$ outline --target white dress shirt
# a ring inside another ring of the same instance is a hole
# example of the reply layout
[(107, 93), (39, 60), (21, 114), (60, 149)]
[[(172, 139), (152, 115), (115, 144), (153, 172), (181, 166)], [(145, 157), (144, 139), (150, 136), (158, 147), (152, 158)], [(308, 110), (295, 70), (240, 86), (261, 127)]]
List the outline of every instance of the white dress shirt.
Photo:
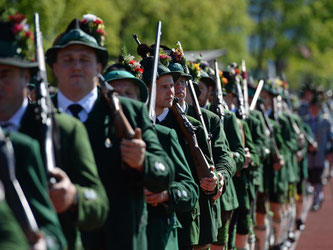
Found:
[(164, 110), (163, 113), (162, 113), (156, 118), (160, 121), (158, 122), (162, 122), (166, 117), (169, 111), (168, 107), (167, 109)]
[(78, 102), (74, 102), (69, 99), (63, 95), (63, 93), (59, 90), (57, 94), (58, 108), (60, 112), (64, 112), (72, 116), (72, 114), (68, 107), (73, 104), (77, 104), (81, 105), (83, 109), (80, 111), (78, 115), (81, 121), (84, 122), (88, 119), (88, 115), (91, 111), (98, 97), (98, 93), (97, 88), (96, 86), (92, 91), (80, 100)]

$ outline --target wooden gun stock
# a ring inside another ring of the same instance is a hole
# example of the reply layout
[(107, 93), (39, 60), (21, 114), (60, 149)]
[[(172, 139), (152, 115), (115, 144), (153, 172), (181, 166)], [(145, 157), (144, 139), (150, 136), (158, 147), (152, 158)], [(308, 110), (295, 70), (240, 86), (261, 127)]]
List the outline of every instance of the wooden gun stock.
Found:
[[(135, 137), (135, 133), (132, 127), (123, 112), (122, 107), (116, 92), (115, 92), (114, 88), (109, 85), (105, 80), (103, 76), (100, 73), (99, 78), (99, 84), (101, 88), (103, 95), (104, 98), (111, 112), (111, 116), (113, 120), (114, 125), (116, 134), (121, 138), (126, 139), (132, 139)], [(123, 165), (123, 169), (127, 169), (127, 168), (124, 163)], [(106, 144), (108, 144), (107, 140)], [(109, 138), (106, 139), (108, 140)]]
[(117, 94), (113, 88), (107, 83), (102, 75), (99, 76), (99, 81), (102, 92), (107, 104), (110, 109), (112, 113), (112, 120), (113, 118), (116, 133), (120, 138), (129, 139), (133, 139), (135, 135), (134, 131), (123, 112), (121, 104), (118, 98)]
[(189, 147), (190, 153), (193, 159), (199, 181), (204, 177), (210, 177), (211, 173), (210, 166), (198, 144), (197, 138), (195, 133), (195, 129), (186, 116), (182, 110), (176, 99), (175, 99), (171, 108), (170, 109), (171, 111), (174, 115), (178, 124), (179, 125), (186, 141)]

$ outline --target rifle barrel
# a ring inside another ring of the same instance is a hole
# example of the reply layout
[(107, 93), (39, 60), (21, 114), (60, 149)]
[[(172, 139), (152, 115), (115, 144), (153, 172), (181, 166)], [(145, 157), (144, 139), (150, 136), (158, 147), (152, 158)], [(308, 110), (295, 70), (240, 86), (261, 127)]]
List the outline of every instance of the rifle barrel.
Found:
[(256, 104), (262, 89), (264, 84), (264, 80), (262, 78), (259, 82), (259, 83), (254, 96), (251, 103), (250, 108), (250, 110), (254, 110), (256, 106)]
[(152, 80), (151, 78), (150, 94), (148, 102), (148, 108), (149, 116), (153, 123), (154, 124), (155, 124), (156, 118), (155, 108), (156, 104), (156, 85), (157, 73), (159, 57), (160, 40), (161, 36), (161, 28), (162, 24), (160, 20), (157, 24), (154, 53), (154, 62)]

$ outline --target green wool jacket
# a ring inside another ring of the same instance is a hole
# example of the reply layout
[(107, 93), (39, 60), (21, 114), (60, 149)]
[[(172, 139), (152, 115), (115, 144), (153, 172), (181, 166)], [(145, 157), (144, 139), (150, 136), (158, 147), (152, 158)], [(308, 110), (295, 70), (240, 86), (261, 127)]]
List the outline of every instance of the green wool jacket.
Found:
[[(297, 161), (297, 152), (300, 150), (304, 150), (304, 148), (301, 148), (299, 144), (299, 136), (294, 128), (295, 124), (301, 131), (303, 126), (300, 123), (299, 116), (295, 113), (284, 112), (283, 114), (286, 116), (289, 122), (290, 126), (290, 133), (292, 138), (293, 146), (294, 151), (292, 153), (292, 157), (293, 169), (292, 167), (295, 177), (295, 181), (294, 183), (298, 182), (300, 179), (300, 170), (299, 165)], [(305, 152), (307, 151), (302, 151)], [(293, 125), (294, 123), (294, 127)]]
[(263, 189), (262, 184), (263, 186), (262, 170), (263, 166), (262, 163), (264, 159), (265, 152), (264, 149), (265, 149), (264, 142), (264, 135), (262, 132), (261, 121), (254, 115), (250, 112), (246, 121), (250, 130), (253, 141), (255, 151), (255, 155), (252, 155), (253, 161), (251, 161), (251, 163), (252, 171), (249, 171), (248, 174), (249, 181), (253, 187), (255, 193), (261, 186), (261, 190)]
[(244, 120), (240, 120), (242, 124), (245, 141), (245, 147), (248, 147), (251, 154), (251, 160), (247, 168), (244, 168), (237, 172), (233, 179), (234, 179), (235, 189), (236, 187), (237, 196), (239, 204), (239, 209), (250, 209), (250, 201), (253, 197), (253, 185), (251, 185), (249, 177), (249, 172), (253, 171), (253, 169), (255, 169), (257, 165), (257, 157), (254, 146), (250, 130), (247, 124)]
[(20, 133), (14, 132), (9, 134), (13, 145), (15, 157), (16, 176), (19, 183), (29, 204), (41, 232), (45, 235), (45, 239), (48, 244), (48, 249), (64, 249), (66, 245), (66, 241), (61, 229), (61, 227), (56, 213), (50, 200), (48, 193), (48, 187), (45, 169), (42, 160), (38, 142), (30, 137)]
[(123, 166), (121, 157), (120, 148), (121, 139), (116, 134), (110, 114), (110, 110), (99, 89), (98, 91), (98, 98), (95, 103), (84, 124), (87, 130), (95, 158), (100, 178), (106, 190), (109, 201), (110, 210), (106, 222), (102, 228), (93, 232), (81, 231), (83, 244), (86, 249), (147, 249), (146, 227), (148, 218), (147, 207), (144, 197), (144, 187), (153, 192), (160, 192), (168, 189), (174, 178), (174, 166), (172, 162), (163, 150), (158, 140), (156, 133), (148, 116), (148, 112), (146, 106), (139, 102), (123, 97), (119, 97), (120, 102), (124, 113), (132, 128), (141, 128), (143, 141), (146, 143), (146, 150), (144, 162), (144, 173)]
[[(78, 208), (77, 213), (69, 211), (59, 214), (58, 215), (65, 236), (68, 244), (68, 249), (76, 249), (80, 247), (81, 243), (79, 230), (90, 230), (101, 227), (105, 221), (109, 208), (105, 190), (98, 176), (96, 165), (86, 130), (81, 122), (74, 118), (62, 113), (56, 112), (55, 117), (56, 122), (59, 129), (60, 145), (58, 145), (60, 149), (59, 167), (65, 171), (76, 188), (78, 192), (77, 200), (78, 204)], [(40, 123), (34, 119), (34, 105), (30, 103), (21, 121), (20, 131), (34, 138), (40, 140)]]
[[(253, 172), (254, 172), (258, 169), (260, 162), (259, 164), (259, 159), (253, 140), (251, 130), (249, 127), (247, 122), (243, 120), (241, 120), (243, 127), (244, 134), (245, 140), (245, 147), (249, 148), (249, 151), (251, 155), (251, 159), (249, 164), (247, 168), (245, 170), (244, 168), (240, 171), (241, 177), (244, 173), (246, 181), (244, 181), (243, 186), (247, 187), (247, 194), (249, 199), (248, 203), (248, 207), (247, 205), (247, 201), (243, 203), (246, 204), (246, 208), (249, 209), (250, 207), (250, 201), (255, 199), (255, 186), (253, 180)], [(242, 208), (241, 203), (240, 199), (239, 199), (240, 205)], [(243, 198), (247, 197), (246, 196), (245, 194)], [(254, 127), (257, 128), (259, 127)]]
[[(26, 238), (21, 228), (8, 205), (6, 201), (0, 196), (0, 219), (1, 217), (0, 224), (0, 249), (13, 250), (24, 250), (29, 249), (28, 243)], [(5, 195), (4, 194), (3, 189), (2, 191), (0, 187), (1, 196)]]
[[(222, 227), (221, 215), (223, 208), (230, 208), (233, 206), (232, 201), (233, 201), (232, 192), (229, 191), (234, 189), (234, 184), (232, 178), (236, 171), (236, 166), (232, 156), (226, 136), (224, 132), (223, 125), (219, 116), (208, 110), (201, 108), (201, 112), (209, 135), (211, 139), (211, 144), (214, 164), (218, 172), (219, 172), (223, 175), (224, 181), (223, 194), (217, 202), (220, 202), (220, 206), (217, 206), (216, 217), (217, 221), (221, 223), (218, 227)], [(193, 106), (187, 105), (186, 111), (187, 115), (195, 118), (196, 116), (195, 110)], [(223, 198), (223, 196), (227, 196)]]
[[(240, 171), (243, 167), (245, 160), (245, 152), (242, 143), (241, 133), (237, 121), (235, 114), (225, 109), (224, 118), (224, 129), (230, 149), (233, 154), (233, 158), (235, 162), (237, 172)], [(227, 187), (226, 193), (222, 197), (223, 211), (230, 211), (235, 209), (239, 207), (239, 204), (237, 196), (235, 182), (234, 186), (229, 189)]]
[[(184, 217), (178, 217), (182, 225), (182, 229), (178, 230), (179, 236), (179, 246), (201, 245), (216, 242), (217, 230), (219, 222), (216, 218), (219, 202), (211, 203), (211, 196), (204, 193), (200, 187), (199, 196), (199, 208), (197, 207), (189, 213), (184, 214)], [(192, 158), (184, 138), (175, 118), (170, 110), (165, 119), (160, 124), (176, 130), (179, 140), (179, 141), (191, 170), (192, 175), (196, 183), (200, 185)], [(187, 116), (190, 122), (197, 128), (196, 133), (199, 145), (203, 152), (209, 164), (214, 165), (209, 156), (209, 152), (208, 143), (205, 137), (203, 130), (199, 121), (189, 116)], [(215, 172), (217, 175), (216, 169)]]
[(148, 204), (148, 222), (147, 229), (148, 249), (154, 250), (159, 249), (171, 250), (178, 249), (177, 229), (180, 225), (175, 214), (182, 218), (184, 213), (190, 213), (195, 207), (198, 201), (199, 189), (193, 178), (189, 167), (180, 144), (179, 144), (177, 135), (174, 130), (161, 125), (154, 125), (160, 142), (164, 150), (173, 162), (175, 167), (175, 180), (171, 184), (168, 190), (169, 196), (169, 201), (155, 207)]
[[(229, 181), (235, 173), (236, 169), (235, 162), (233, 161), (228, 142), (227, 143), (225, 132), (224, 134), (223, 126), (219, 117), (211, 111), (201, 108), (202, 115), (207, 129), (208, 134), (210, 135), (214, 164), (217, 170), (223, 175), (226, 187)], [(190, 105), (186, 105), (185, 113), (191, 117), (196, 118), (196, 115), (194, 107)]]
[[(308, 147), (308, 143), (305, 139), (305, 144), (302, 150), (303, 156), (304, 156), (302, 160), (298, 163), (299, 167), (299, 173), (300, 181), (302, 180), (306, 180), (308, 177), (308, 163), (307, 159)], [(297, 124), (302, 131), (303, 133), (307, 133), (308, 135), (312, 137), (312, 132), (310, 126), (306, 123), (301, 120), (301, 117), (295, 114), (295, 119), (297, 123)]]
[(229, 145), (230, 149), (233, 154), (233, 158), (236, 164), (236, 170), (238, 171), (242, 169), (245, 161), (245, 152), (242, 143), (242, 138), (239, 126), (238, 127), (237, 119), (234, 113), (230, 112), (232, 111), (225, 110), (224, 117), (224, 128), (225, 132)]
[[(273, 167), (273, 146), (270, 150), (271, 152), (269, 164), (266, 167), (267, 171), (264, 172), (264, 177), (265, 189), (269, 193), (271, 201), (276, 202), (280, 202), (280, 203), (285, 201), (288, 189), (288, 180), (287, 176), (288, 172), (288, 165), (286, 164), (276, 171)], [(269, 121), (273, 127), (275, 138), (276, 143), (280, 153), (286, 163), (288, 157), (288, 150), (286, 145), (283, 140), (280, 125), (273, 119), (273, 115), (271, 115)]]
[(298, 172), (297, 167), (298, 169), (296, 154), (298, 150), (298, 139), (297, 135), (292, 126), (292, 122), (294, 122), (293, 118), (288, 115), (289, 114), (283, 113), (278, 116), (279, 118), (279, 122), (281, 127), (282, 137), (286, 146), (288, 150), (285, 154), (286, 158), (286, 162), (288, 169), (288, 175), (287, 175), (289, 183), (296, 183), (298, 180)]
[(257, 110), (251, 110), (249, 114), (249, 116), (253, 116), (259, 120), (259, 131), (255, 134), (257, 135), (253, 135), (253, 138), (255, 145), (259, 158), (259, 167), (257, 171), (256, 170), (254, 178), (255, 176), (254, 183), (259, 186), (258, 187), (258, 191), (260, 192), (264, 192), (264, 177), (263, 177), (266, 164), (269, 157), (270, 151), (270, 139), (268, 135), (268, 129), (265, 123), (264, 117), (263, 116), (261, 112)]

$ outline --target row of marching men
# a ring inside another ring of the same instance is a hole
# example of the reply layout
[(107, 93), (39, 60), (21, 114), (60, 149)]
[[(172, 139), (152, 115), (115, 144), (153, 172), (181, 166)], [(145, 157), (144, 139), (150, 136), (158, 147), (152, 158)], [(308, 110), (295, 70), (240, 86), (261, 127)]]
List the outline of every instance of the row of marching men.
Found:
[[(28, 244), (35, 249), (244, 249), (265, 248), (268, 227), (266, 217), (271, 210), (274, 233), (274, 248), (279, 249), (288, 237), (292, 239), (295, 221), (301, 223), (300, 218), (304, 181), (307, 177), (306, 150), (318, 150), (309, 128), (292, 112), (285, 86), (276, 80), (258, 84), (258, 89), (247, 83), (246, 69), (233, 63), (224, 71), (219, 71), (217, 64), (213, 70), (202, 60), (187, 63), (179, 43), (174, 50), (160, 44), (150, 46), (143, 44), (138, 45), (138, 54), (143, 58), (139, 64), (132, 55), (122, 54), (117, 63), (108, 64), (108, 52), (103, 45), (105, 38), (103, 20), (91, 14), (73, 20), (64, 31), (56, 37), (52, 46), (46, 51), (44, 60), (41, 45), (37, 45), (40, 59), (35, 63), (28, 60), (31, 34), (25, 17), (20, 14), (3, 16), (1, 26), (0, 79), (0, 108), (2, 176), (1, 216), (8, 218), (6, 226), (0, 223), (0, 249), (25, 249)], [(49, 96), (44, 61), (53, 70), (58, 89), (54, 95)]]

